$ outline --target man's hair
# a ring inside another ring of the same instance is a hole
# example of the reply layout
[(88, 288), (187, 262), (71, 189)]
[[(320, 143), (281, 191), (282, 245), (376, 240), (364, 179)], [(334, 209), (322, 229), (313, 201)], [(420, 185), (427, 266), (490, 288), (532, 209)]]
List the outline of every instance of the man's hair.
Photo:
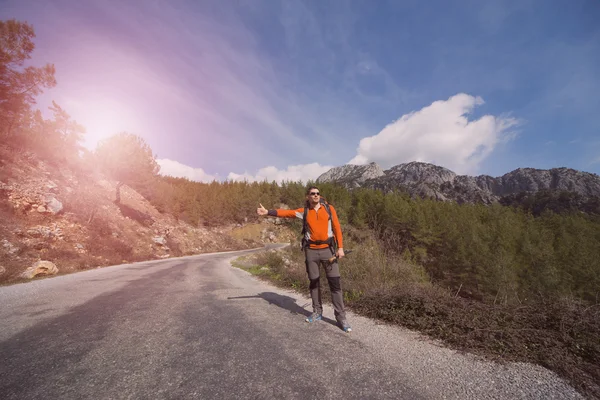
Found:
[(315, 186), (312, 186), (308, 188), (306, 192), (306, 195), (309, 195), (312, 190), (315, 189), (319, 190), (319, 188)]

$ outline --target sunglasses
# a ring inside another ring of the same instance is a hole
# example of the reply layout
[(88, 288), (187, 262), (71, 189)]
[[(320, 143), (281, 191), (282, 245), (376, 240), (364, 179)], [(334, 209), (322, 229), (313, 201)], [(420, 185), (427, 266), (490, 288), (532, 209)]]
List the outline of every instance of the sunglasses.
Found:
[(311, 192), (308, 194), (313, 195), (320, 195), (320, 193), (318, 192)]

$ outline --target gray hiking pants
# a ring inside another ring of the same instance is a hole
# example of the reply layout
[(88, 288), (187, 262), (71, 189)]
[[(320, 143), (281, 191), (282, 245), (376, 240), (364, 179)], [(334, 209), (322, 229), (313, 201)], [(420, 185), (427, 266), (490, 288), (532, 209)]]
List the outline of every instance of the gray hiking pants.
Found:
[(330, 248), (318, 249), (312, 249), (308, 248), (305, 250), (306, 262), (306, 268), (310, 282), (310, 294), (312, 299), (313, 309), (314, 312), (322, 314), (323, 310), (322, 304), (320, 282), (320, 264), (324, 266), (331, 294), (335, 317), (337, 321), (346, 321), (346, 316), (344, 306), (339, 267), (337, 260), (332, 263), (328, 263), (328, 259), (335, 255)]

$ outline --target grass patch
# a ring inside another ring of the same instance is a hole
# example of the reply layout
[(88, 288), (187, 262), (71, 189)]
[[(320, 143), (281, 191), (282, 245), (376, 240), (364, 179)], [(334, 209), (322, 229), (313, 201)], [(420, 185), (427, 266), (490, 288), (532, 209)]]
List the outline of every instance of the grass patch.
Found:
[(250, 267), (245, 270), (256, 276), (263, 276), (272, 278), (276, 280), (278, 278), (277, 274), (273, 273), (267, 266), (257, 265), (258, 266)]
[(232, 262), (232, 266), (246, 271), (255, 276), (262, 277), (268, 277), (276, 281), (276, 274), (270, 269), (268, 265), (259, 264), (257, 259), (255, 255), (249, 255), (240, 257)]
[[(289, 251), (283, 250), (274, 251), (273, 249), (268, 251), (263, 251), (240, 257), (232, 262), (232, 266), (245, 270), (255, 276), (263, 278), (279, 287), (290, 287), (299, 291), (308, 289), (308, 283), (305, 271), (299, 272), (292, 261), (289, 260)], [(288, 261), (287, 266), (286, 264), (286, 258)]]

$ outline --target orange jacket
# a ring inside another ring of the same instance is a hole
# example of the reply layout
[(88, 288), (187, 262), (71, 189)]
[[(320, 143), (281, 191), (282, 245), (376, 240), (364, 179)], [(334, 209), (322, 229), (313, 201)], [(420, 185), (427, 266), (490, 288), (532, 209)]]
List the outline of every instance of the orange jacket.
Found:
[[(309, 208), (307, 214), (307, 224), (308, 228), (306, 234), (306, 239), (316, 241), (325, 241), (331, 237), (335, 237), (338, 248), (343, 248), (343, 242), (341, 229), (335, 208), (331, 205), (329, 205), (331, 213), (332, 221), (329, 220), (329, 216), (325, 208), (322, 204), (316, 212), (314, 208)], [(268, 215), (273, 215), (282, 218), (296, 218), (303, 219), (304, 211), (304, 207), (293, 210), (283, 210), (285, 209), (270, 210)], [(309, 248), (318, 249), (327, 248), (328, 244), (323, 244), (319, 245), (311, 244)]]

